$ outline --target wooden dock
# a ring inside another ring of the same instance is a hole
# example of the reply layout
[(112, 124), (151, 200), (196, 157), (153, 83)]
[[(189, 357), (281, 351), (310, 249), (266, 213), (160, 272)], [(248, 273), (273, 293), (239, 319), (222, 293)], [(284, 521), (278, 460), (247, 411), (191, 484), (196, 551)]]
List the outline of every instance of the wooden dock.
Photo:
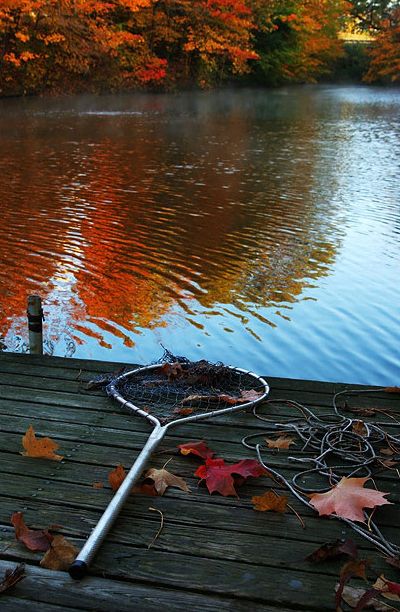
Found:
[[(75, 610), (108, 611), (148, 610), (237, 611), (301, 610), (321, 612), (335, 609), (335, 587), (345, 558), (313, 564), (304, 558), (324, 543), (348, 536), (358, 544), (361, 558), (369, 558), (368, 580), (354, 579), (349, 584), (365, 590), (381, 572), (390, 580), (400, 582), (400, 572), (385, 562), (382, 553), (339, 520), (323, 519), (290, 495), (289, 502), (300, 515), (304, 525), (294, 513), (256, 512), (250, 498), (271, 488), (283, 494), (283, 489), (266, 476), (248, 480), (239, 490), (239, 498), (210, 495), (193, 475), (200, 462), (194, 456), (181, 456), (177, 444), (204, 439), (219, 456), (232, 463), (257, 456), (240, 443), (243, 436), (262, 430), (262, 424), (251, 414), (238, 414), (173, 429), (151, 460), (150, 467), (161, 467), (170, 459), (167, 470), (187, 480), (191, 493), (169, 487), (163, 496), (132, 495), (92, 565), (89, 576), (80, 582), (72, 580), (68, 573), (41, 568), (39, 563), (44, 553), (31, 552), (16, 540), (10, 517), (15, 512), (23, 512), (26, 524), (33, 529), (52, 527), (80, 548), (113, 495), (108, 480), (108, 473), (120, 463), (128, 469), (147, 439), (149, 427), (145, 421), (128, 415), (100, 390), (87, 389), (86, 383), (98, 373), (116, 371), (122, 364), (7, 353), (0, 353), (0, 475), (0, 583), (6, 570), (24, 561), (26, 575), (19, 583), (0, 595), (1, 611), (37, 610), (48, 612)], [(266, 377), (271, 387), (270, 397), (295, 400), (323, 413), (331, 411), (332, 394), (345, 385), (271, 378)], [(390, 500), (396, 504), (378, 508), (375, 518), (391, 542), (399, 543), (399, 472), (394, 468), (383, 470), (375, 482), (379, 490), (391, 492)], [(31, 424), (38, 436), (49, 436), (57, 442), (64, 460), (60, 462), (23, 457), (21, 438)], [(378, 408), (391, 415), (400, 413), (400, 395), (385, 393), (372, 393), (359, 396), (357, 406)], [(271, 451), (271, 462), (288, 474), (287, 452)], [(157, 538), (162, 513), (164, 525)], [(93, 483), (104, 483), (103, 488), (94, 488)], [(396, 609), (399, 603), (387, 601)]]

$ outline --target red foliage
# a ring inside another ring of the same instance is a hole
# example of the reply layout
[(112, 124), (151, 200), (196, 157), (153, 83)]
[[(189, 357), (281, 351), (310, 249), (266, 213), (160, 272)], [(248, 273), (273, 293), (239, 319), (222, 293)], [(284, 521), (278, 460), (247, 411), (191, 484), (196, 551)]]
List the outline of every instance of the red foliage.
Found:
[(241, 485), (243, 481), (249, 477), (257, 477), (265, 474), (265, 470), (257, 460), (248, 459), (242, 460), (234, 464), (225, 464), (224, 460), (219, 458), (215, 459), (207, 458), (206, 463), (202, 465), (196, 470), (195, 475), (205, 482), (209, 493), (218, 492), (224, 496), (237, 496), (235, 486)]

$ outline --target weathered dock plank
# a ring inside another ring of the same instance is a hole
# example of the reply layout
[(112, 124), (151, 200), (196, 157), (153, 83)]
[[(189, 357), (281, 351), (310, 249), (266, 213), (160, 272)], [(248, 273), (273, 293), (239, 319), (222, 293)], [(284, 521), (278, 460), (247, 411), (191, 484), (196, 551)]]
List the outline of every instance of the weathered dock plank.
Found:
[[(149, 424), (127, 414), (101, 391), (88, 389), (87, 382), (97, 374), (119, 370), (125, 364), (0, 353), (0, 574), (20, 561), (26, 563), (26, 577), (9, 591), (0, 595), (0, 610), (24, 610), (34, 606), (46, 612), (74, 610), (158, 610), (162, 606), (169, 610), (181, 610), (189, 606), (194, 610), (281, 610), (287, 612), (300, 609), (315, 612), (334, 610), (334, 588), (339, 576), (340, 560), (314, 566), (304, 558), (323, 542), (350, 536), (358, 544), (361, 556), (371, 558), (371, 571), (397, 581), (395, 570), (386, 564), (377, 550), (338, 519), (322, 519), (294, 498), (289, 501), (304, 521), (305, 529), (295, 514), (260, 513), (253, 510), (250, 498), (272, 487), (282, 493), (282, 486), (266, 477), (251, 479), (240, 489), (240, 498), (210, 495), (192, 474), (200, 463), (193, 457), (182, 457), (176, 445), (191, 440), (206, 439), (209, 445), (229, 462), (256, 456), (241, 444), (242, 437), (262, 430), (262, 423), (246, 413), (179, 427), (171, 431), (151, 460), (151, 466), (160, 467), (168, 461), (168, 470), (186, 479), (191, 489), (190, 494), (170, 487), (163, 497), (131, 496), (91, 568), (90, 575), (79, 584), (64, 573), (39, 568), (41, 553), (32, 553), (16, 541), (10, 519), (12, 512), (22, 511), (29, 527), (44, 528), (52, 525), (80, 548), (112, 497), (107, 475), (119, 462), (129, 469), (150, 432)], [(277, 419), (291, 414), (284, 400), (296, 400), (323, 414), (331, 411), (333, 393), (351, 387), (343, 384), (271, 379), (271, 397), (283, 402), (268, 405), (268, 414)], [(390, 492), (394, 505), (378, 508), (376, 517), (388, 538), (398, 543), (400, 532), (397, 516), (400, 491), (398, 472), (385, 470), (379, 477), (380, 489)], [(63, 462), (21, 457), (21, 437), (32, 423), (39, 436), (50, 436), (59, 443)], [(400, 416), (399, 395), (372, 391), (357, 397), (357, 407), (373, 406)], [(288, 462), (286, 454), (275, 451), (270, 454), (271, 465), (288, 476), (293, 468)], [(160, 511), (164, 519), (164, 528), (153, 543), (159, 527)], [(99, 480), (104, 486), (98, 490), (92, 486)], [(295, 456), (301, 449), (290, 451)]]

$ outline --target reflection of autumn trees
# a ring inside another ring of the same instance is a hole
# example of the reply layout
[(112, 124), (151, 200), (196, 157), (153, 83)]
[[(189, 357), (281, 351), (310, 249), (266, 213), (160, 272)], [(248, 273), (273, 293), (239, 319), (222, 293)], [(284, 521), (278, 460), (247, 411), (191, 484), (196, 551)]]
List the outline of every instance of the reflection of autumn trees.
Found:
[[(283, 308), (298, 300), (308, 286), (326, 273), (335, 255), (336, 244), (324, 231), (332, 222), (329, 207), (321, 212), (320, 203), (311, 197), (319, 150), (313, 145), (319, 138), (312, 123), (295, 126), (287, 133), (287, 122), (252, 120), (241, 108), (222, 108), (224, 118), (208, 116), (206, 122), (195, 107), (184, 121), (165, 121), (165, 112), (157, 119), (141, 118), (120, 123), (118, 117), (65, 117), (58, 132), (51, 126), (53, 148), (44, 146), (40, 129), (25, 130), (20, 145), (24, 151), (10, 151), (16, 158), (22, 153), (30, 170), (17, 172), (13, 179), (14, 193), (5, 193), (4, 216), (11, 240), (0, 238), (1, 257), (9, 266), (0, 283), (7, 288), (0, 324), (0, 334), (5, 333), (11, 317), (24, 316), (27, 294), (41, 292), (54, 320), (58, 315), (76, 329), (76, 339), (90, 335), (104, 346), (111, 346), (108, 338), (117, 337), (130, 347), (133, 332), (162, 325), (177, 303), (195, 311), (196, 302), (206, 309), (234, 303), (240, 311), (260, 307)], [(301, 155), (290, 150), (298, 141), (296, 130), (303, 135)]]

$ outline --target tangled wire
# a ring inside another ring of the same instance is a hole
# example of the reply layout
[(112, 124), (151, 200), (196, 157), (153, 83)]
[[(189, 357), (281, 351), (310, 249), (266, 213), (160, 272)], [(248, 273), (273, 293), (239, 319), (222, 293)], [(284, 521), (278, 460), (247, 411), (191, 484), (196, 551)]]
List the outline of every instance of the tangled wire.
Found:
[[(348, 396), (387, 390), (385, 388), (371, 390), (347, 390), (336, 393), (333, 398), (333, 414), (319, 416), (305, 406), (295, 401), (283, 399), (268, 400), (261, 405), (283, 404), (296, 410), (295, 415), (279, 422), (273, 420), (260, 413), (260, 406), (254, 406), (253, 415), (264, 423), (264, 430), (247, 436), (241, 441), (246, 447), (256, 451), (259, 461), (274, 478), (288, 488), (303, 504), (315, 510), (308, 500), (308, 493), (316, 492), (316, 486), (306, 486), (310, 477), (321, 482), (319, 492), (328, 491), (344, 477), (372, 477), (377, 468), (389, 467), (391, 460), (381, 454), (383, 449), (377, 446), (383, 443), (387, 445), (386, 451), (393, 456), (400, 454), (400, 434), (389, 433), (385, 428), (398, 427), (400, 423), (385, 411), (381, 411), (394, 422), (377, 422), (373, 423), (347, 417), (340, 412), (348, 406), (339, 407), (339, 398)], [(302, 444), (301, 456), (289, 456), (287, 461), (305, 468), (296, 471), (291, 479), (286, 478), (262, 458), (266, 451), (271, 449), (257, 441), (272, 433), (288, 437), (291, 444), (296, 440)], [(400, 558), (400, 547), (392, 543), (385, 538), (372, 518), (372, 514), (365, 513), (366, 525), (356, 523), (350, 519), (339, 517), (361, 535), (380, 549), (389, 557)], [(376, 413), (375, 409), (359, 409), (358, 413), (363, 416)]]

